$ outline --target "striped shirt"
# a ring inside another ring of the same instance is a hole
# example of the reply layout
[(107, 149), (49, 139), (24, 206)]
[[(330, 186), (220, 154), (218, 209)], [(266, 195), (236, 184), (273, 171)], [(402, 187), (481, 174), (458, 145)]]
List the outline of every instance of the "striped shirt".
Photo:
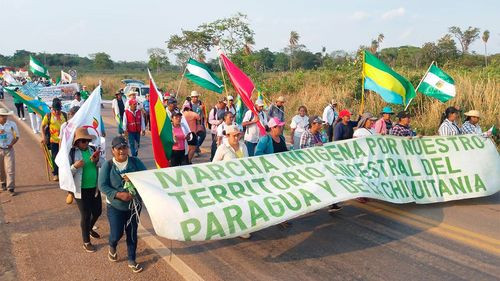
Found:
[(482, 132), (481, 127), (477, 124), (475, 125), (473, 124), (468, 121), (466, 121), (462, 126), (461, 130), (463, 134), (482, 134)]
[(438, 132), (440, 136), (451, 136), (458, 135), (462, 134), (462, 133), (459, 127), (453, 122), (447, 119), (445, 119), (438, 129)]

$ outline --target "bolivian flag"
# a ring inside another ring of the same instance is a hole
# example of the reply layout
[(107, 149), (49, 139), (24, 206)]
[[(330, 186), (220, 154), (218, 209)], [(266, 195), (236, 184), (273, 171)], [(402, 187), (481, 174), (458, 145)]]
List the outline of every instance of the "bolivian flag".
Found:
[(389, 67), (370, 53), (364, 50), (363, 72), (364, 88), (368, 90), (372, 90), (380, 95), (385, 102), (396, 104), (405, 104), (416, 95), (413, 85), (404, 77), (394, 71)]
[(151, 74), (148, 69), (150, 80), (150, 111), (151, 133), (153, 153), (156, 164), (158, 168), (165, 168), (170, 166), (169, 160), (171, 156), (173, 143), (174, 144), (171, 121), (166, 112), (166, 110), (162, 103), (161, 97)]

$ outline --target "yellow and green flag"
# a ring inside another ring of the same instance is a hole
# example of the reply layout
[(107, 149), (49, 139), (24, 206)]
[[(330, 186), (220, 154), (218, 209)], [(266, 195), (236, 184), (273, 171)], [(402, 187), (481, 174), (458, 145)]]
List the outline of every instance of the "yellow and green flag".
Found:
[(412, 84), (405, 78), (393, 70), (369, 52), (364, 51), (363, 72), (364, 88), (378, 93), (382, 98), (382, 99), (388, 103), (399, 104), (406, 104), (408, 101), (416, 96), (415, 90)]

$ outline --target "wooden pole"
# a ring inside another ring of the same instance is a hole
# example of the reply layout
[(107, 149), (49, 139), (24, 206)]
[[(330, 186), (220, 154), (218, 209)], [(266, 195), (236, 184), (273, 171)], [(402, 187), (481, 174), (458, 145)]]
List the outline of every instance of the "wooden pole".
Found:
[[(422, 78), (417, 86), (416, 90), (415, 88), (415, 93), (417, 93), (420, 86), (423, 81), (430, 70), (433, 64), (435, 64), (435, 61), (432, 61), (426, 72)], [(407, 110), (410, 104), (413, 99), (412, 97), (408, 103), (405, 108), (405, 112)]]

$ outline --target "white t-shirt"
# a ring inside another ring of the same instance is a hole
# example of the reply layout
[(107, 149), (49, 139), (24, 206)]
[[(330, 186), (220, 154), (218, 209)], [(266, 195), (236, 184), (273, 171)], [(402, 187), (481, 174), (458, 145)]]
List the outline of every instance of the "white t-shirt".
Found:
[(370, 136), (375, 134), (375, 133), (373, 129), (359, 128), (358, 129), (354, 131), (353, 138), (356, 138)]
[[(260, 136), (260, 130), (256, 123), (246, 126), (246, 131), (244, 136), (244, 140), (253, 143), (258, 143)], [(245, 114), (243, 119), (242, 122), (246, 122), (251, 121), (254, 119), (254, 115), (251, 110), (248, 110)], [(263, 111), (262, 110), (259, 114), (259, 118), (262, 125), (266, 126), (268, 121), (267, 116), (267, 114)]]
[(6, 148), (11, 144), (15, 137), (19, 137), (19, 131), (15, 122), (8, 120), (7, 120), (5, 124), (1, 125), (0, 123), (0, 148)]
[[(227, 140), (227, 135), (223, 134), (223, 133), (226, 129), (228, 125), (224, 122), (217, 127), (217, 137), (222, 137), (222, 141), (224, 144)], [(231, 125), (236, 125), (233, 121), (233, 124)]]
[(295, 137), (299, 137), (300, 138), (305, 129), (309, 124), (309, 118), (306, 116), (302, 117), (299, 115), (297, 115), (292, 118), (292, 120), (290, 126), (293, 129), (295, 129), (294, 134)]
[(83, 105), (84, 101), (83, 99), (79, 101), (75, 99), (71, 101), (70, 108), (72, 108), (76, 106), (81, 107)]

